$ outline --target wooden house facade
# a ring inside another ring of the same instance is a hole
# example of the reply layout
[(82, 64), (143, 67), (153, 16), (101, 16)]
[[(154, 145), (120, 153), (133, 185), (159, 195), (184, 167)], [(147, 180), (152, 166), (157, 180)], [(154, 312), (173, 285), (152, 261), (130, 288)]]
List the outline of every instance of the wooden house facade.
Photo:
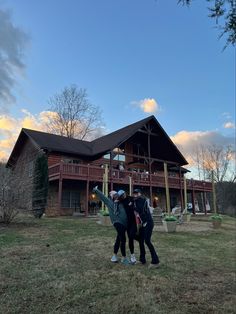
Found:
[[(165, 188), (164, 163), (168, 166), (168, 180), (172, 207), (178, 204), (183, 208), (183, 202), (184, 174), (188, 171), (182, 166), (187, 165), (187, 161), (174, 144), (154, 116), (149, 117), (90, 142), (84, 141), (27, 129), (22, 130), (6, 165), (24, 177), (24, 184), (19, 184), (19, 193), (25, 193), (29, 196), (32, 191), (32, 172), (37, 154), (42, 153), (47, 157), (48, 165), (48, 178), (49, 182), (47, 206), (45, 213), (49, 216), (71, 215), (75, 213), (86, 216), (97, 213), (101, 205), (92, 192), (93, 187), (97, 185), (102, 189), (105, 169), (108, 169), (108, 182), (109, 190), (117, 190), (122, 189), (130, 193), (135, 188), (141, 188), (143, 192), (150, 200), (151, 205), (166, 208)], [(211, 183), (194, 180), (187, 180), (187, 190), (194, 208), (196, 193), (202, 193), (205, 205), (205, 195), (212, 190)], [(27, 210), (31, 210), (31, 204), (29, 200), (26, 205), (22, 204)]]

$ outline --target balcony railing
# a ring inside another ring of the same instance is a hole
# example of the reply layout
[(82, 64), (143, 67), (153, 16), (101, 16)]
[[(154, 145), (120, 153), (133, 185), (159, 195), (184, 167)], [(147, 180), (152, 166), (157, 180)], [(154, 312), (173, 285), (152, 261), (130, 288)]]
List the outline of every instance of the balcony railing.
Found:
[[(104, 168), (89, 165), (79, 164), (70, 164), (62, 162), (49, 167), (49, 181), (55, 180), (59, 178), (68, 179), (87, 180), (101, 182), (103, 181)], [(149, 186), (150, 184), (155, 187), (165, 187), (165, 181), (164, 174), (162, 173), (149, 174), (149, 173), (129, 171), (123, 170), (112, 169), (111, 174), (109, 170), (109, 182), (120, 184), (129, 184), (129, 177), (131, 177), (132, 182), (134, 185)], [(212, 191), (212, 186), (210, 182), (196, 180), (187, 180), (187, 189), (192, 189), (204, 191)], [(182, 178), (180, 183), (180, 179), (177, 173), (177, 176), (169, 175), (168, 179), (169, 187), (179, 189), (181, 183), (182, 189), (184, 184)]]

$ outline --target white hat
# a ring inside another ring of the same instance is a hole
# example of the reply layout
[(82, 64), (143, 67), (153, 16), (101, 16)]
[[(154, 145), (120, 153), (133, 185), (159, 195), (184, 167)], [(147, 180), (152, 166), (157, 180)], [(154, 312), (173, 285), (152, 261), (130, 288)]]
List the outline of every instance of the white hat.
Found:
[(113, 190), (109, 192), (110, 197), (113, 198), (114, 198), (114, 197), (117, 193), (117, 192)]

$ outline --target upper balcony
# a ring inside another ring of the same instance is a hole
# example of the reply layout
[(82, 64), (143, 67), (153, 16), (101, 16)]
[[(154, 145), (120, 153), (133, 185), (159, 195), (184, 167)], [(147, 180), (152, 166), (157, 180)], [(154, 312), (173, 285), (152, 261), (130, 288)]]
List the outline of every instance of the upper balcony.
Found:
[[(56, 164), (49, 167), (49, 181), (58, 180), (59, 178), (64, 179), (79, 180), (88, 181), (103, 182), (103, 176), (106, 169), (97, 166), (80, 164), (71, 164), (62, 162)], [(142, 172), (138, 172), (122, 170), (112, 169), (112, 171), (109, 171), (108, 180), (109, 182), (113, 182), (115, 184), (129, 184), (131, 178), (132, 185), (145, 186), (151, 186), (156, 187), (165, 188), (165, 180), (163, 172), (152, 174)], [(212, 186), (211, 182), (202, 181), (196, 180), (187, 180), (187, 190), (203, 191), (208, 192), (212, 191)], [(183, 177), (180, 181), (179, 173), (176, 173), (176, 176), (171, 175), (170, 174), (168, 178), (169, 188), (179, 189), (184, 187)]]

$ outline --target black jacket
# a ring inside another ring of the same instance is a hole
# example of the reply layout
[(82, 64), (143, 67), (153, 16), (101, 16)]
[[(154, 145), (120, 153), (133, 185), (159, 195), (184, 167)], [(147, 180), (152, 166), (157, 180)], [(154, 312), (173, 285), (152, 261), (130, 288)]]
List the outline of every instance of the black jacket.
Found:
[(139, 198), (134, 199), (134, 209), (139, 215), (141, 219), (142, 223), (144, 223), (148, 222), (153, 221), (149, 208), (148, 202), (146, 198), (142, 197), (137, 197)]
[(126, 197), (126, 198), (120, 201), (122, 204), (126, 212), (127, 217), (128, 229), (134, 228), (135, 227), (136, 229), (136, 221), (134, 211), (134, 207), (133, 198), (129, 196)]

